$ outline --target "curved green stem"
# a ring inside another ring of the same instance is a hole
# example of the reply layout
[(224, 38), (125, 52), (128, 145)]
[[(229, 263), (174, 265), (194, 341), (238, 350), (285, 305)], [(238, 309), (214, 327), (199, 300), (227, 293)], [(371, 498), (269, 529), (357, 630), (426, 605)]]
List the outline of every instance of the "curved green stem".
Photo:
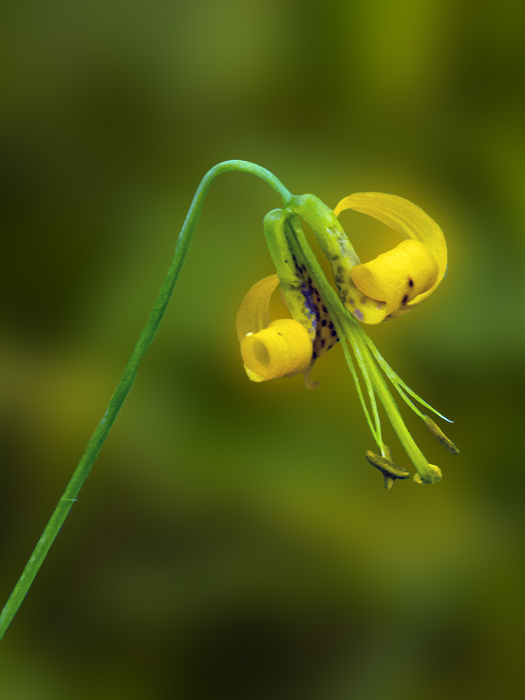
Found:
[(279, 194), (285, 206), (293, 196), (271, 172), (255, 164), (239, 160), (231, 160), (217, 164), (203, 178), (196, 192), (176, 244), (173, 260), (161, 288), (153, 309), (140, 335), (120, 380), (111, 398), (106, 411), (92, 435), (74, 473), (57, 505), (22, 574), (8, 600), (0, 616), (0, 640), (4, 634), (23, 601), (37, 573), (79, 494), (134, 382), (140, 361), (152, 344), (166, 310), (187, 255), (199, 220), (203, 204), (211, 185), (218, 176), (226, 172), (241, 172), (254, 175), (262, 179)]

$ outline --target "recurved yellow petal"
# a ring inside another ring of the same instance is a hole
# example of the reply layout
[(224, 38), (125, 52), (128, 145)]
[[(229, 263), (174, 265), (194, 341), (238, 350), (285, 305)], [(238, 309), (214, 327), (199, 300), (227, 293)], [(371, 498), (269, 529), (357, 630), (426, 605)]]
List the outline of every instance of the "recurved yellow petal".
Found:
[(420, 241), (410, 240), (404, 240), (393, 249), (379, 256), (371, 262), (351, 267), (350, 275), (357, 288), (364, 294), (374, 300), (385, 302), (383, 310), (385, 317), (408, 311), (411, 307), (413, 301), (433, 285), (437, 275), (437, 266), (432, 255)]
[(443, 278), (447, 267), (447, 251), (446, 242), (442, 231), (438, 224), (425, 212), (419, 207), (408, 200), (395, 195), (382, 193), (356, 193), (341, 200), (335, 209), (336, 215), (347, 209), (352, 209), (369, 215), (381, 221), (400, 234), (405, 238), (421, 241), (433, 256), (437, 266), (437, 276), (432, 288), (425, 293), (425, 298), (436, 288)]
[(349, 284), (362, 294), (351, 295), (351, 309), (356, 317), (367, 323), (378, 323), (387, 317), (392, 318), (402, 315), (420, 303), (434, 291), (444, 276), (447, 264), (447, 252), (445, 239), (438, 224), (418, 206), (401, 197), (382, 193), (357, 193), (343, 199), (334, 210), (336, 215), (349, 208), (369, 215), (383, 222), (407, 239), (392, 250), (365, 264), (351, 268)]
[(276, 274), (263, 279), (251, 287), (242, 302), (237, 317), (237, 332), (247, 375), (253, 381), (260, 382), (275, 378), (296, 374), (307, 370), (312, 360), (313, 346), (311, 337), (306, 327), (294, 319), (282, 319), (269, 323), (269, 306), (271, 296), (280, 281)]
[(279, 283), (279, 277), (275, 274), (261, 280), (250, 288), (243, 300), (237, 316), (236, 324), (239, 342), (249, 333), (256, 333), (266, 328), (269, 324), (269, 309), (271, 296)]
[(249, 378), (253, 381), (262, 381), (295, 374), (305, 371), (310, 364), (312, 357), (312, 342), (306, 328), (298, 322), (292, 319), (282, 319), (270, 323), (268, 327), (256, 333), (249, 333), (241, 339), (241, 352)]

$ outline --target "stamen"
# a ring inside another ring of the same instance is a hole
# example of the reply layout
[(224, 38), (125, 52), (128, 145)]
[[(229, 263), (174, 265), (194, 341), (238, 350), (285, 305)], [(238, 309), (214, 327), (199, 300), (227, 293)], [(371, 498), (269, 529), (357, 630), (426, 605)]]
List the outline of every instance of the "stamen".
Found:
[[(391, 489), (396, 479), (406, 479), (410, 476), (410, 472), (397, 466), (391, 459), (375, 454), (368, 450), (365, 455), (368, 462), (382, 473), (384, 477), (384, 488)], [(391, 456), (389, 448), (385, 445), (385, 453)]]
[(365, 344), (361, 344), (361, 349), (359, 346), (359, 337), (353, 331), (354, 327), (348, 327), (346, 330), (348, 340), (350, 341), (355, 356), (358, 363), (366, 385), (373, 414), (377, 437), (376, 440), (379, 447), (383, 449), (381, 429), (381, 424), (377, 406), (374, 387), (369, 372), (370, 364), (374, 362), (369, 356), (365, 357), (363, 353), (367, 353), (367, 348)]
[(365, 335), (367, 345), (379, 365), (403, 399), (412, 409), (416, 414), (424, 420), (425, 416), (417, 408), (408, 398), (404, 392), (410, 395), (421, 404), (447, 422), (451, 423), (453, 422), (438, 411), (420, 397), (409, 387), (405, 383), (390, 366), (383, 357), (371, 339)]
[(422, 416), (426, 426), (430, 431), (433, 434), (443, 447), (453, 454), (458, 454), (461, 452), (454, 443), (450, 440), (433, 420), (427, 416)]
[(358, 375), (346, 342), (342, 342), (343, 352), (354, 382), (358, 396), (360, 402), (365, 416), (366, 421), (377, 445), (381, 448), (381, 436), (377, 433), (376, 428), (373, 423), (366, 402), (365, 402)]

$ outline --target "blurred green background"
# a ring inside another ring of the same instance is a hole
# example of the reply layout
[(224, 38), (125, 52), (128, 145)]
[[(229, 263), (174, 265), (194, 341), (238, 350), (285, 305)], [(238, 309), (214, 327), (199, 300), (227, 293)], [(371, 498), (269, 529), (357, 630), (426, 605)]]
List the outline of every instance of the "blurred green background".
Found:
[[(352, 191), (390, 191), (416, 202), (442, 225), (449, 245), (449, 274), (437, 293), (414, 314), (369, 330), (373, 339), (405, 382), (456, 422), (446, 430), (463, 452), (458, 458), (446, 453), (413, 415), (403, 415), (426, 456), (444, 470), (443, 482), (430, 488), (404, 481), (388, 492), (363, 455), (373, 445), (339, 346), (315, 367), (320, 388), (307, 392), (300, 377), (255, 385), (244, 375), (235, 332), (235, 313), (249, 286), (273, 270), (262, 232), (262, 217), (280, 201), (263, 182), (240, 174), (226, 174), (213, 186), (173, 301), (128, 401), (75, 507), (2, 644), (0, 657), (2, 697), (20, 700), (215, 698), (391, 699), (512, 697), (522, 674), (524, 606), (522, 455), (523, 360), (525, 124), (523, 15), (520, 2), (470, 3), (449, 0), (300, 3), (286, 0), (150, 1), (3, 2), (0, 43), (0, 130), (3, 249), (0, 349), (1, 470), (0, 515), (0, 599), (6, 600), (105, 407), (163, 280), (178, 232), (200, 179), (213, 164), (232, 157), (254, 161), (275, 173), (295, 193), (313, 192), (332, 206)], [(348, 212), (342, 221), (363, 260), (387, 247), (389, 233)], [(398, 462), (409, 465), (396, 441), (389, 437)]]

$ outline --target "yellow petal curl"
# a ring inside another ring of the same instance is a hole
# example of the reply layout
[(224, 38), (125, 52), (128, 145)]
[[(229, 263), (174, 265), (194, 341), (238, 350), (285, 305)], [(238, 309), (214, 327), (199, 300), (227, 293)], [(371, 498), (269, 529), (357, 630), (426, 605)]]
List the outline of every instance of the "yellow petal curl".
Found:
[(300, 323), (292, 319), (282, 319), (270, 323), (268, 327), (258, 333), (246, 335), (241, 342), (241, 352), (248, 375), (254, 381), (263, 381), (304, 372), (309, 366), (312, 356), (312, 344), (307, 331)]
[(333, 211), (337, 215), (348, 208), (371, 216), (384, 223), (407, 239), (393, 250), (379, 256), (373, 261), (352, 268), (348, 283), (355, 293), (349, 295), (351, 301), (346, 305), (358, 319), (366, 323), (379, 323), (387, 317), (392, 318), (403, 315), (427, 298), (436, 288), (444, 277), (447, 264), (447, 253), (446, 244), (442, 231), (435, 221), (416, 205), (401, 197), (382, 193), (356, 193), (343, 199)]
[(419, 297), (434, 284), (437, 274), (437, 266), (433, 257), (428, 250), (421, 242), (412, 240), (405, 240), (392, 250), (380, 255), (371, 262), (353, 267), (350, 271), (350, 275), (356, 287), (365, 295), (373, 300), (385, 302), (381, 309), (383, 317), (398, 315), (409, 310), (414, 300)]
[(275, 274), (264, 278), (250, 288), (243, 300), (237, 316), (236, 322), (238, 339), (240, 341), (249, 333), (256, 333), (266, 328), (269, 324), (269, 308), (271, 296), (275, 290), (279, 283), (279, 277)]
[(248, 377), (253, 381), (259, 382), (281, 377), (294, 375), (307, 370), (312, 360), (312, 341), (307, 329), (300, 322), (286, 318), (269, 323), (269, 305), (271, 295), (279, 283), (278, 275), (272, 275), (253, 285), (244, 298), (237, 316), (237, 332), (241, 347), (241, 352)]

